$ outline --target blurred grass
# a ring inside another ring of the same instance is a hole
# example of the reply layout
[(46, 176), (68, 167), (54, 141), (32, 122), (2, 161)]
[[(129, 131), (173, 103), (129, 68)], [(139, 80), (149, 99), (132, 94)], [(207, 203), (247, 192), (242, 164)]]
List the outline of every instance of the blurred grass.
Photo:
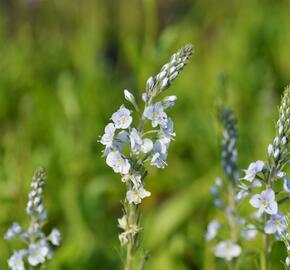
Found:
[[(27, 223), (24, 211), (31, 176), (35, 167), (42, 165), (48, 169), (48, 181), (45, 200), (50, 219), (47, 230), (54, 226), (60, 227), (65, 240), (47, 269), (120, 269), (118, 234), (116, 220), (121, 214), (119, 201), (124, 195), (124, 188), (118, 177), (104, 163), (97, 140), (112, 113), (123, 101), (123, 89), (128, 88), (139, 97), (144, 88), (147, 77), (154, 75), (175, 50), (187, 43), (193, 43), (196, 51), (191, 62), (168, 93), (178, 95), (178, 103), (171, 113), (175, 123), (177, 137), (170, 150), (169, 167), (161, 171), (151, 169), (147, 185), (153, 196), (144, 202), (144, 245), (151, 250), (148, 269), (208, 269), (224, 269), (225, 265), (219, 260), (216, 268), (209, 247), (203, 242), (203, 235), (207, 222), (214, 214), (208, 189), (216, 175), (222, 175), (219, 158), (219, 132), (215, 112), (216, 99), (222, 94), (217, 91), (219, 74), (223, 72), (229, 78), (227, 104), (237, 112), (240, 130), (240, 163), (243, 168), (256, 158), (264, 159), (266, 146), (272, 139), (274, 132), (273, 124), (283, 88), (289, 83), (290, 67), (289, 1), (246, 0), (242, 1), (182, 0), (105, 1), (101, 0), (74, 1), (0, 0), (0, 9), (0, 235), (4, 233), (12, 221), (16, 220), (23, 224)], [(6, 262), (12, 249), (11, 245), (0, 240), (0, 269), (7, 269)], [(254, 269), (254, 258), (247, 258), (241, 269)], [(276, 260), (282, 253), (275, 252)], [(276, 265), (275, 270), (282, 269), (280, 265)]]

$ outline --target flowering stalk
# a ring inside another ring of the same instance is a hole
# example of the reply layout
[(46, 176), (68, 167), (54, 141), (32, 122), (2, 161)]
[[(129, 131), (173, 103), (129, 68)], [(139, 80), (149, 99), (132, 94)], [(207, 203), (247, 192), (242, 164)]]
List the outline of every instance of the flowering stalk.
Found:
[(26, 211), (30, 221), (29, 227), (27, 231), (24, 231), (18, 223), (13, 223), (12, 227), (8, 229), (8, 230), (4, 237), (5, 240), (16, 238), (25, 243), (28, 247), (17, 251), (16, 250), (8, 261), (9, 268), (13, 270), (24, 270), (26, 265), (31, 269), (44, 269), (47, 259), (51, 259), (53, 254), (53, 246), (59, 246), (61, 238), (60, 233), (57, 229), (53, 229), (48, 237), (42, 232), (42, 228), (46, 221), (47, 217), (47, 212), (45, 211), (42, 199), (43, 188), (45, 184), (46, 174), (44, 168), (40, 168), (35, 171), (31, 185), (31, 190), (28, 197), (28, 201)]
[[(219, 177), (216, 181), (215, 186), (211, 187), (211, 191), (215, 198), (214, 203), (217, 207), (225, 211), (225, 215), (227, 219), (227, 223), (223, 227), (230, 227), (230, 234), (229, 239), (219, 242), (214, 248), (214, 254), (218, 257), (223, 258), (229, 262), (229, 269), (237, 269), (237, 262), (235, 258), (239, 256), (241, 252), (241, 248), (238, 244), (240, 228), (240, 219), (237, 212), (237, 182), (239, 178), (239, 171), (237, 161), (237, 138), (238, 140), (237, 121), (235, 115), (231, 110), (224, 108), (221, 109), (220, 117), (223, 127), (222, 147), (221, 156), (223, 169), (228, 181), (224, 182)], [(206, 235), (206, 240), (211, 240), (217, 236), (217, 232), (221, 229), (222, 225), (216, 220), (209, 223)], [(226, 190), (227, 197), (225, 198), (225, 202), (222, 201), (223, 190)]]
[[(135, 98), (128, 90), (124, 90), (125, 99), (131, 103), (140, 117), (136, 127), (133, 126), (132, 112), (123, 105), (111, 117), (112, 122), (105, 127), (105, 132), (100, 141), (105, 147), (103, 154), (106, 158), (107, 165), (111, 167), (115, 173), (121, 174), (121, 181), (125, 183), (127, 188), (126, 197), (123, 202), (123, 217), (118, 219), (119, 227), (124, 231), (118, 236), (122, 246), (126, 249), (125, 270), (132, 270), (134, 266), (134, 255), (139, 247), (138, 238), (141, 230), (140, 221), (140, 204), (144, 198), (148, 197), (152, 194), (145, 189), (145, 179), (147, 175), (147, 164), (160, 168), (167, 166), (166, 160), (170, 142), (174, 139), (175, 135), (171, 118), (167, 116), (165, 110), (171, 108), (176, 103), (176, 96), (167, 96), (158, 101), (155, 99), (170, 86), (187, 63), (192, 54), (192, 45), (187, 45), (181, 49), (171, 57), (170, 61), (162, 67), (161, 71), (154, 77), (150, 77), (146, 83), (146, 92), (142, 94), (142, 99), (144, 103), (144, 108), (141, 114)], [(152, 128), (148, 128), (147, 121), (151, 122)], [(140, 266), (144, 267), (145, 258)]]
[[(272, 241), (271, 234), (275, 234), (279, 238), (286, 229), (286, 218), (279, 207), (279, 205), (289, 199), (289, 181), (284, 170), (286, 165), (289, 164), (289, 155), (288, 146), (290, 135), (289, 127), (290, 117), (290, 88), (287, 87), (284, 93), (279, 111), (279, 118), (276, 127), (276, 135), (272, 144), (268, 145), (268, 161), (266, 164), (262, 161), (258, 161), (251, 163), (247, 170), (245, 170), (246, 175), (242, 178), (251, 183), (255, 179), (259, 182), (263, 189), (261, 193), (253, 195), (249, 201), (252, 206), (258, 210), (256, 215), (260, 224), (259, 224), (264, 230), (264, 261), (260, 263), (263, 270), (263, 264), (266, 270), (270, 270), (270, 264), (269, 259), (271, 251)], [(282, 180), (284, 183), (284, 189), (282, 190), (277, 187)], [(284, 193), (288, 193), (286, 197)]]
[[(229, 206), (227, 210), (228, 212), (227, 217), (231, 232), (231, 241), (235, 244), (237, 244), (238, 238), (238, 229), (239, 225), (237, 221), (238, 214), (236, 204), (236, 198), (237, 182), (239, 175), (237, 160), (237, 138), (238, 140), (237, 122), (236, 117), (232, 111), (227, 109), (223, 109), (221, 113), (221, 120), (223, 124), (224, 130), (223, 138), (222, 143), (222, 163), (224, 171), (227, 176), (229, 181), (228, 188), (228, 200)], [(232, 259), (231, 264), (231, 269), (235, 270), (237, 266), (237, 261)]]

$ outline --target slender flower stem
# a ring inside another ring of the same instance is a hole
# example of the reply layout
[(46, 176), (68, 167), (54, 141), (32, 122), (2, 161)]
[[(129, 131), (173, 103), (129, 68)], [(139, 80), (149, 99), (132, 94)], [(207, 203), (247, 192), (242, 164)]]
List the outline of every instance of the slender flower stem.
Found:
[[(127, 245), (126, 262), (125, 266), (125, 270), (132, 270), (133, 268), (133, 251), (135, 239), (134, 240), (135, 236), (131, 236)], [(132, 204), (131, 204), (127, 207), (128, 211), (128, 218), (129, 216), (128, 224), (136, 224), (136, 218), (135, 211), (136, 206)]]
[[(236, 208), (235, 193), (235, 185), (233, 181), (231, 181), (229, 185), (229, 205), (233, 212), (234, 213), (229, 216), (229, 223), (231, 230), (231, 238), (234, 243), (236, 243), (238, 240), (238, 233), (237, 229), (239, 225), (237, 223), (235, 218), (237, 210)], [(237, 270), (238, 268), (236, 259), (233, 259), (230, 263), (230, 269), (233, 270)]]

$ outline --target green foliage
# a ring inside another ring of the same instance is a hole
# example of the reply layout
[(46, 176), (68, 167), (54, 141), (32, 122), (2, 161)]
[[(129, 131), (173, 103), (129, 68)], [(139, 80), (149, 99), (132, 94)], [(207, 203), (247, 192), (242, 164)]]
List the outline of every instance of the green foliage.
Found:
[[(49, 212), (49, 223), (45, 226), (48, 231), (54, 226), (61, 229), (64, 242), (47, 268), (51, 270), (120, 269), (117, 217), (121, 216), (120, 199), (124, 197), (124, 190), (119, 178), (103, 162), (97, 140), (114, 109), (118, 108), (125, 87), (140, 97), (148, 77), (155, 74), (174, 51), (186, 43), (193, 43), (196, 50), (191, 62), (169, 91), (179, 97), (173, 115), (177, 137), (171, 148), (167, 168), (161, 171), (151, 170), (147, 186), (153, 196), (143, 202), (144, 245), (150, 250), (150, 259), (146, 268), (153, 270), (158, 269), (226, 269), (224, 262), (214, 259), (210, 247), (205, 244), (203, 237), (206, 225), (214, 212), (211, 202), (209, 188), (215, 176), (222, 175), (219, 157), (219, 133), (216, 114), (216, 98), (222, 94), (218, 89), (219, 75), (223, 72), (228, 79), (227, 104), (236, 111), (239, 121), (240, 139), (239, 146), (240, 166), (246, 168), (251, 160), (266, 158), (266, 145), (272, 141), (280, 96), (290, 77), (289, 1), (263, 1), (255, 0), (233, 1), (190, 0), (170, 1), (116, 1), (104, 0), (70, 1), (66, 0), (54, 1), (1, 1), (0, 6), (0, 181), (0, 234), (3, 235), (13, 220), (25, 221), (25, 207), (31, 177), (34, 169), (40, 165), (46, 167), (48, 172), (44, 201)], [(0, 269), (7, 269), (6, 262), (13, 248), (7, 243), (0, 240)], [(254, 269), (259, 258), (249, 254), (240, 269)], [(284, 247), (276, 246), (272, 261), (276, 261), (275, 270), (284, 269), (278, 262), (284, 258), (281, 253)]]

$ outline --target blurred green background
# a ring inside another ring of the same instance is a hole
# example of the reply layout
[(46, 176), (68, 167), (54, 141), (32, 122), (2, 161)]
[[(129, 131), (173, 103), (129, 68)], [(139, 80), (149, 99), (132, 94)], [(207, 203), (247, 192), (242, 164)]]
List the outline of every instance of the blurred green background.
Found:
[[(290, 4), (289, 0), (245, 0), (241, 1), (187, 0), (115, 0), (0, 0), (0, 232), (2, 236), (13, 221), (18, 221), (23, 225), (27, 224), (25, 206), (33, 170), (40, 165), (47, 168), (48, 173), (45, 202), (49, 215), (49, 222), (45, 228), (48, 232), (55, 225), (63, 233), (63, 244), (49, 264), (48, 270), (121, 269), (119, 250), (117, 219), (121, 214), (120, 199), (124, 197), (125, 189), (119, 178), (105, 163), (101, 156), (101, 147), (97, 141), (112, 113), (124, 102), (122, 89), (127, 88), (140, 98), (147, 78), (157, 73), (161, 67), (178, 48), (188, 43), (194, 44), (195, 52), (190, 63), (167, 92), (178, 96), (178, 103), (170, 113), (174, 120), (177, 137), (169, 152), (168, 167), (163, 170), (150, 169), (147, 186), (153, 195), (143, 203), (144, 247), (150, 250), (150, 259), (146, 269), (154, 270), (215, 269), (226, 269), (224, 262), (213, 257), (210, 245), (204, 243), (204, 233), (207, 223), (216, 213), (209, 190), (216, 176), (223, 176), (220, 164), (220, 129), (216, 115), (216, 100), (221, 97), (220, 77), (223, 73), (228, 80), (226, 104), (236, 111), (240, 127), (239, 158), (241, 168), (247, 167), (250, 161), (265, 158), (267, 144), (271, 142), (274, 135), (274, 122), (283, 89), (290, 80), (290, 18), (289, 14)], [(11, 244), (0, 240), (0, 269), (7, 269), (6, 262), (14, 248)], [(240, 269), (255, 269), (255, 258), (247, 257)], [(285, 258), (281, 252), (274, 252), (277, 263), (274, 270), (283, 269), (278, 260)]]

